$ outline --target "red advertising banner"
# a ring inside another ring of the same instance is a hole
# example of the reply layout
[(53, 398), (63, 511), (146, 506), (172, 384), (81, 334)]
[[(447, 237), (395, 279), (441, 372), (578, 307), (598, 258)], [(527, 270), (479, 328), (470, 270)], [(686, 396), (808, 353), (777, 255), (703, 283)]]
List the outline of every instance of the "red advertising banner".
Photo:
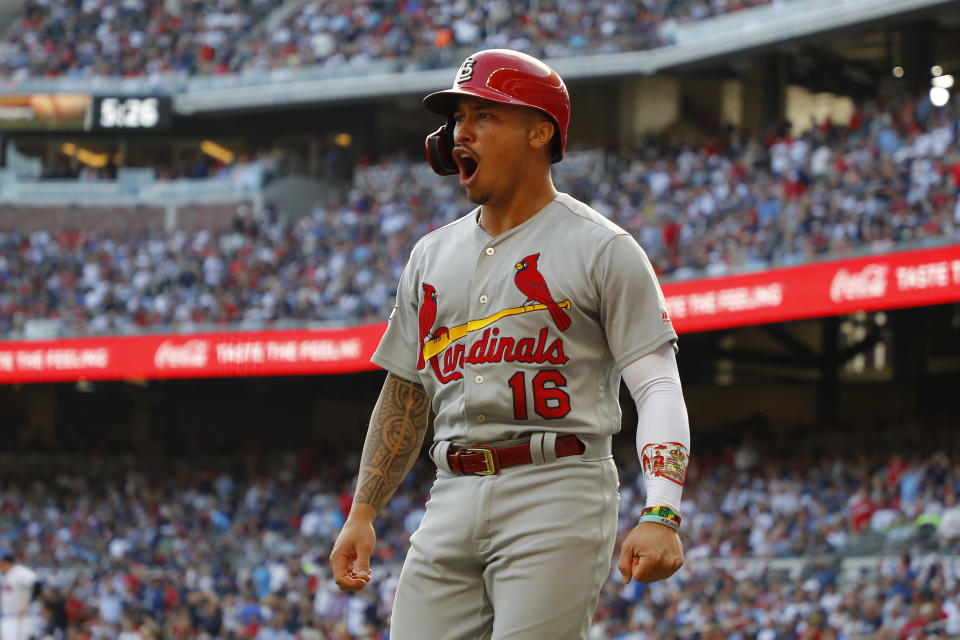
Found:
[[(67, 381), (336, 374), (377, 369), (369, 361), (386, 326), (382, 323), (335, 329), (75, 338), (44, 341), (0, 341), (0, 384)], [(940, 304), (960, 301), (960, 244), (947, 247), (910, 251), (767, 270), (762, 272), (666, 284), (663, 288), (669, 313), (678, 332), (684, 333), (836, 315), (854, 312)]]
[(960, 301), (960, 244), (947, 247), (908, 251), (774, 269), (754, 273), (666, 284), (662, 287), (669, 313), (678, 332), (684, 333), (836, 315), (846, 313), (931, 305)]
[(310, 330), (287, 330), (207, 334), (153, 335), (78, 338), (43, 341), (0, 342), (0, 383), (54, 382), (58, 381), (144, 379), (332, 374), (376, 369), (369, 361), (385, 328), (382, 323), (338, 329)]

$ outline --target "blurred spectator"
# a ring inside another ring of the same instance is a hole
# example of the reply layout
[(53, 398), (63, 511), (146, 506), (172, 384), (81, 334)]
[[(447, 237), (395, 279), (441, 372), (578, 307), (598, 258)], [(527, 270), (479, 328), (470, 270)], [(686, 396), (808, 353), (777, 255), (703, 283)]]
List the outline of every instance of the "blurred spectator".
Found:
[(960, 542), (960, 505), (958, 502), (957, 494), (948, 488), (944, 492), (944, 503), (942, 516), (938, 530), (939, 535), (944, 545), (952, 545)]

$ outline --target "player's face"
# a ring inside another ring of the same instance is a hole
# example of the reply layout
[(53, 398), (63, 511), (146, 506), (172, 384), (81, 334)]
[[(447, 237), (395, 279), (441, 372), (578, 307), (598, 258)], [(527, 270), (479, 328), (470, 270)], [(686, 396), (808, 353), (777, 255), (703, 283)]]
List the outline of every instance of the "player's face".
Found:
[(531, 127), (542, 119), (534, 109), (502, 104), (476, 98), (464, 97), (459, 100), (454, 112), (454, 159), (460, 169), (460, 183), (466, 190), (468, 197), (476, 204), (484, 204), (502, 197), (508, 197), (521, 184), (529, 159), (529, 155), (535, 151), (530, 144)]

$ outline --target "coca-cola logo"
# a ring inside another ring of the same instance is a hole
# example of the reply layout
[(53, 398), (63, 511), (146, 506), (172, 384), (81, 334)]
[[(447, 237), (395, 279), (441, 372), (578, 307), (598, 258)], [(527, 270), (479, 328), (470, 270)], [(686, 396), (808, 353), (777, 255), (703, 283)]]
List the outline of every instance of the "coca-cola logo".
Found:
[(207, 366), (209, 346), (207, 340), (192, 339), (182, 344), (176, 344), (170, 341), (164, 341), (157, 349), (154, 356), (154, 364), (158, 369), (171, 368), (201, 368)]
[(889, 269), (888, 265), (872, 263), (866, 266), (858, 272), (851, 272), (844, 268), (839, 269), (833, 278), (830, 289), (830, 297), (833, 302), (839, 302), (883, 297), (886, 293), (887, 285), (887, 276)]

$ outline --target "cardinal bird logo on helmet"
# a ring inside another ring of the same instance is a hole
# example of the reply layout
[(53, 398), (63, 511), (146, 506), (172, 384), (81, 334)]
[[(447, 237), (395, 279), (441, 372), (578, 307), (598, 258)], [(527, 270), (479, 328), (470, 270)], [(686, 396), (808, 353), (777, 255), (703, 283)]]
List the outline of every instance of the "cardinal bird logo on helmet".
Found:
[(553, 298), (544, 278), (538, 269), (537, 262), (541, 253), (535, 253), (524, 258), (515, 264), (515, 283), (517, 287), (527, 298), (524, 306), (533, 302), (539, 303), (546, 306), (558, 330), (562, 332), (571, 326), (570, 318)]

